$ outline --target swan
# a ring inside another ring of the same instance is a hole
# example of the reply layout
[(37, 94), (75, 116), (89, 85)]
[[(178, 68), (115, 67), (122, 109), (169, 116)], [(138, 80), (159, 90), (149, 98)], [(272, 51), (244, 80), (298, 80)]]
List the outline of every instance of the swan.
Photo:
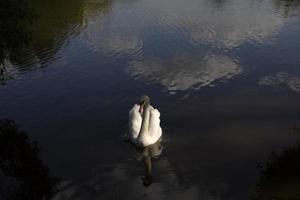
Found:
[(160, 139), (162, 134), (162, 130), (160, 126), (160, 113), (157, 109), (153, 108), (150, 104), (150, 99), (147, 95), (142, 95), (140, 100), (138, 104), (135, 104), (129, 112), (129, 128), (130, 138), (133, 143), (134, 144), (141, 147), (145, 147), (154, 144)]

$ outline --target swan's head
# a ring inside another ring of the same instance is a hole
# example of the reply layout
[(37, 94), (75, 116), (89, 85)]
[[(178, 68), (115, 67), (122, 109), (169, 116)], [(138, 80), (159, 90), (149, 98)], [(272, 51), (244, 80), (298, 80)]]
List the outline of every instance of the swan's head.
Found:
[(139, 111), (141, 114), (143, 112), (144, 108), (145, 107), (150, 105), (150, 98), (146, 95), (142, 95), (138, 104), (140, 106)]
[(145, 187), (146, 187), (150, 186), (153, 182), (152, 176), (148, 176), (150, 177), (144, 177), (142, 178), (142, 182), (144, 186)]

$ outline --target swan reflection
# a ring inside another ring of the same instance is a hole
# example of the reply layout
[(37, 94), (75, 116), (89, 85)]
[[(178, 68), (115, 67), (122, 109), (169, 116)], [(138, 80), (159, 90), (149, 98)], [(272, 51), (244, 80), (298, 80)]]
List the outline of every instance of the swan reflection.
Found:
[(135, 149), (136, 151), (136, 157), (138, 161), (143, 161), (145, 173), (144, 171), (144, 177), (142, 178), (143, 184), (146, 187), (150, 186), (153, 182), (152, 169), (152, 160), (153, 158), (157, 158), (161, 155), (163, 148), (162, 142), (162, 138), (160, 138), (157, 142), (149, 146), (145, 147), (143, 147), (137, 146), (132, 143), (131, 143)]

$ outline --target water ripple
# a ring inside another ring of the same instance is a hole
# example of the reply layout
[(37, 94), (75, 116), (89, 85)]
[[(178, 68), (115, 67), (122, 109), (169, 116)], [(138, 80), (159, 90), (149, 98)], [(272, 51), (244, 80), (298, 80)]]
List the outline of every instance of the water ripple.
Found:
[(300, 77), (291, 75), (289, 73), (283, 72), (278, 72), (278, 73), (271, 75), (263, 77), (259, 80), (258, 84), (260, 85), (267, 86), (275, 88), (280, 88), (281, 86), (285, 86), (289, 88), (291, 90), (296, 93), (300, 93)]
[(184, 91), (192, 89), (199, 89), (205, 86), (212, 86), (216, 81), (230, 79), (241, 73), (242, 70), (240, 64), (235, 60), (223, 55), (209, 55), (195, 59), (194, 57), (190, 57), (186, 55), (181, 55), (183, 56), (173, 58), (173, 59), (167, 62), (159, 59), (153, 59), (137, 61), (132, 61), (126, 70), (128, 74), (132, 76), (137, 79), (141, 79), (155, 83), (158, 83), (165, 87), (169, 92), (171, 94), (175, 93), (178, 91)]
[(274, 12), (274, 9), (270, 9), (270, 3), (267, 1), (256, 2), (252, 1), (236, 1), (231, 2), (230, 6), (226, 6), (221, 9), (215, 9), (214, 7), (210, 7), (206, 5), (205, 1), (198, 1), (196, 4), (193, 0), (189, 0), (194, 3), (186, 3), (186, 5), (178, 10), (177, 6), (166, 8), (164, 8), (166, 13), (175, 13), (173, 14), (167, 14), (163, 15), (161, 20), (163, 25), (171, 27), (176, 27), (176, 29), (185, 34), (190, 42), (195, 45), (202, 43), (208, 43), (227, 48), (234, 48), (248, 41), (255, 41), (259, 42), (264, 40), (270, 36), (275, 35), (284, 23), (284, 19), (281, 15)]

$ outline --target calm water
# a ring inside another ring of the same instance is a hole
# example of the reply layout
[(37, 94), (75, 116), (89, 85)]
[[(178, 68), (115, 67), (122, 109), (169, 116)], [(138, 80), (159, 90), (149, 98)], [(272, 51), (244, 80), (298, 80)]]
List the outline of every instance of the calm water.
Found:
[[(300, 2), (295, 0), (139, 0), (92, 0), (54, 1), (22, 0), (18, 3), (4, 0), (0, 4), (0, 60), (5, 66), (1, 71), (0, 100), (0, 118), (12, 120), (28, 134), (29, 140), (22, 145), (29, 146), (31, 141), (36, 141), (42, 150), (35, 159), (40, 158), (43, 166), (49, 169), (49, 174), (40, 180), (39, 185), (44, 185), (47, 176), (58, 177), (57, 191), (52, 198), (56, 200), (111, 199), (214, 199), (300, 199), (300, 175), (298, 170), (300, 158), (299, 136), (293, 131), (293, 127), (299, 125), (300, 93)], [(155, 150), (135, 150), (126, 140), (128, 112), (132, 105), (137, 102), (141, 94), (149, 94), (152, 104), (161, 111), (161, 122), (164, 132), (162, 144)], [(9, 193), (7, 188), (23, 188), (32, 199), (43, 199), (31, 196), (36, 189), (31, 184), (9, 181), (11, 176), (22, 182), (22, 175), (6, 175), (2, 164), (0, 177), (6, 177), (0, 183), (0, 199), (9, 198), (14, 192)], [(148, 159), (152, 157), (152, 169), (153, 183), (145, 188), (143, 184), (144, 170), (143, 155), (149, 152)], [(14, 144), (13, 140), (2, 140), (2, 144)], [(278, 156), (270, 159), (272, 152), (276, 152)], [(32, 180), (34, 172), (25, 180)], [(17, 141), (15, 149), (21, 148)], [(40, 197), (49, 194), (41, 192)]]

